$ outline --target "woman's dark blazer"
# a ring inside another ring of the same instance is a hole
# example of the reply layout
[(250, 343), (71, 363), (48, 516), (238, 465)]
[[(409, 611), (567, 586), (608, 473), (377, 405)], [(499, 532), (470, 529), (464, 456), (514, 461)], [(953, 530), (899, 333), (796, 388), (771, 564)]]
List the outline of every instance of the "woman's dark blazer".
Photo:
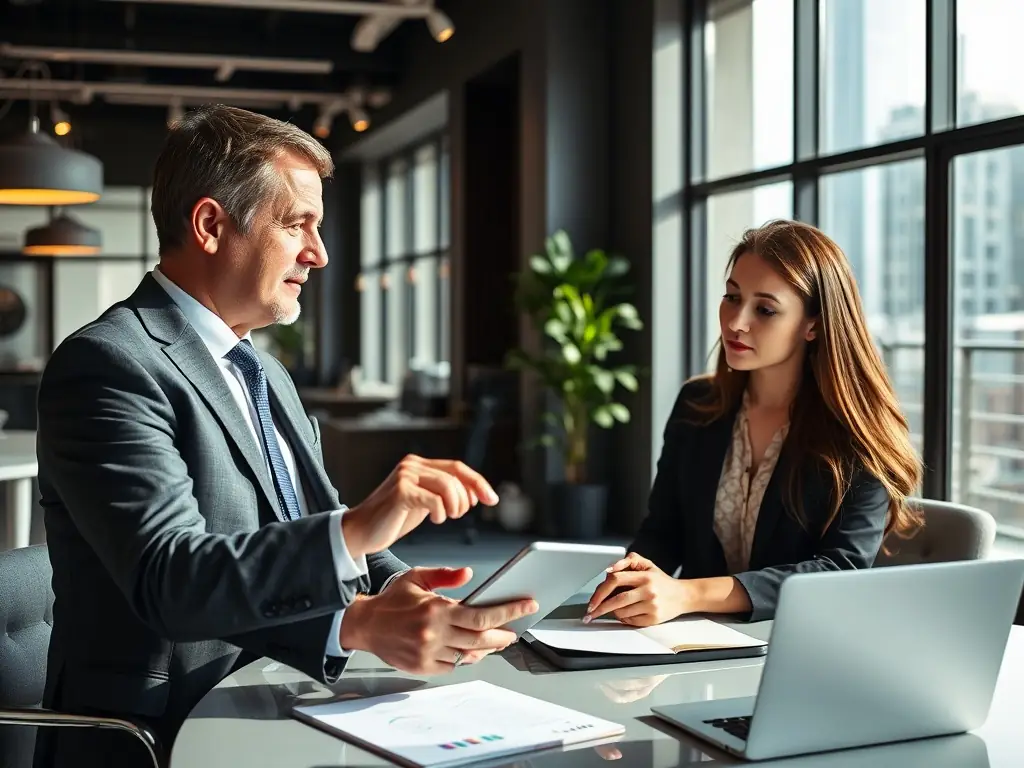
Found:
[(804, 473), (803, 512), (810, 523), (806, 531), (785, 508), (783, 500), (786, 482), (781, 464), (792, 446), (785, 446), (780, 462), (765, 491), (754, 534), (748, 571), (730, 575), (722, 547), (712, 526), (718, 485), (738, 409), (703, 427), (688, 420), (690, 404), (710, 392), (707, 379), (688, 382), (680, 392), (664, 433), (664, 443), (648, 505), (649, 512), (630, 549), (652, 561), (669, 575), (681, 567), (680, 578), (735, 576), (749, 594), (753, 610), (745, 618), (751, 622), (773, 618), (781, 584), (792, 573), (871, 568), (882, 543), (889, 501), (888, 493), (879, 480), (864, 471), (856, 471), (836, 518), (822, 536), (821, 531), (831, 507), (831, 478), (809, 466)]

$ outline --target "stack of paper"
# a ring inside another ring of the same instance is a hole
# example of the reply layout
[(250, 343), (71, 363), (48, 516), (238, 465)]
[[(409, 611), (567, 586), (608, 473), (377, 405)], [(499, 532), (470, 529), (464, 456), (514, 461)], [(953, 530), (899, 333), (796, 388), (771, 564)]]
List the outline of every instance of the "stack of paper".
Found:
[(624, 734), (623, 726), (481, 681), (476, 681), (397, 694), (294, 707), (293, 713), (297, 718), (405, 765), (421, 768), (441, 768), (542, 749), (610, 738)]
[(695, 617), (685, 617), (670, 622), (645, 628), (631, 628), (613, 619), (608, 620), (600, 619), (584, 625), (579, 619), (542, 620), (529, 630), (529, 634), (542, 643), (555, 648), (611, 655), (631, 654), (636, 655), (661, 655), (677, 653), (685, 651), (727, 649), (765, 646), (766, 642), (744, 634), (717, 622)]

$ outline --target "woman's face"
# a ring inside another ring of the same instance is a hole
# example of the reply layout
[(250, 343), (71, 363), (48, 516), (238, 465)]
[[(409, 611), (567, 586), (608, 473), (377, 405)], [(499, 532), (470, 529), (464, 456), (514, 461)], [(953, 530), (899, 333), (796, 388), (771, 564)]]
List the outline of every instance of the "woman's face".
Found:
[(796, 290), (757, 253), (747, 252), (736, 259), (726, 284), (726, 292), (721, 301), (719, 313), (722, 341), (728, 366), (735, 370), (752, 371), (780, 365), (804, 354), (807, 343), (815, 338), (815, 319), (807, 317), (803, 300)]

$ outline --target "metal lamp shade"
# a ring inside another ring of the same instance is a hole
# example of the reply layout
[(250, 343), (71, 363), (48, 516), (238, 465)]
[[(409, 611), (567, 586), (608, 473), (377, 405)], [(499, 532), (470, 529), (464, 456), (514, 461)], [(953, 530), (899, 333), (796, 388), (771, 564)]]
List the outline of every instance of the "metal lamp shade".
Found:
[(56, 256), (77, 256), (98, 254), (102, 245), (100, 232), (85, 225), (65, 214), (56, 217), (44, 226), (28, 230), (22, 252), (27, 255)]
[(47, 135), (32, 130), (0, 145), (0, 205), (41, 205), (58, 206), (90, 203), (100, 198), (103, 187), (103, 166), (97, 158), (77, 150), (65, 149)]

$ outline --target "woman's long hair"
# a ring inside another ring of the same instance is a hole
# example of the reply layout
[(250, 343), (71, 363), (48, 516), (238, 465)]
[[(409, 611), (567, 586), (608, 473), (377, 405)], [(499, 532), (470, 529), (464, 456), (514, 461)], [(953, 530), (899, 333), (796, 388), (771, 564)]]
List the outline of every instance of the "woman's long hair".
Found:
[[(889, 493), (890, 502), (885, 531), (906, 538), (921, 524), (919, 513), (906, 502), (917, 489), (922, 468), (910, 438), (908, 423), (902, 412), (883, 363), (870, 337), (852, 270), (840, 247), (817, 228), (799, 222), (778, 220), (746, 232), (731, 254), (726, 273), (744, 253), (757, 253), (802, 296), (807, 316), (817, 318), (815, 339), (808, 344), (800, 387), (791, 409), (790, 427), (786, 442), (787, 504), (805, 529), (809, 525), (801, 503), (802, 472), (811, 458), (832, 476), (832, 505), (822, 532), (834, 522), (857, 466), (879, 479)], [(719, 351), (708, 397), (690, 405), (700, 421), (705, 424), (739, 408), (750, 373), (730, 370), (719, 339)]]

